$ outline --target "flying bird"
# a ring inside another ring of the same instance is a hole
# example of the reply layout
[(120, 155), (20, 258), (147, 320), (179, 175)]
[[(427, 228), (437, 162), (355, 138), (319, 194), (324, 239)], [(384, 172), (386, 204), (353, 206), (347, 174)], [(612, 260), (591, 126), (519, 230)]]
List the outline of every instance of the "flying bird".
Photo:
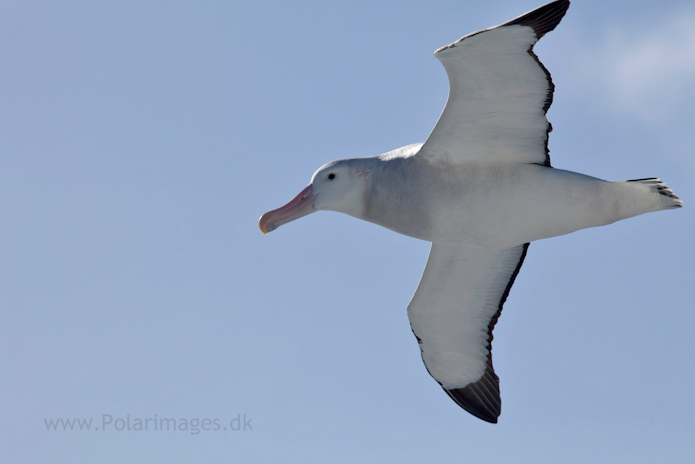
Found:
[(444, 65), (450, 84), (449, 100), (426, 142), (409, 145), (378, 156), (331, 161), (314, 173), (310, 184), (285, 206), (262, 215), (258, 224), (264, 235), (284, 224), (322, 209), (341, 212), (382, 226), (405, 235), (432, 242), (424, 273), (406, 311), (428, 372), (460, 407), (484, 421), (496, 423), (501, 411), (499, 379), (493, 368), (491, 349), (494, 328), (515, 279), (520, 270), (531, 241), (562, 235), (586, 228), (606, 225), (620, 220), (650, 212), (682, 207), (682, 201), (658, 177), (614, 182), (551, 167), (547, 140), (552, 128), (545, 115), (553, 100), (554, 86), (550, 75), (533, 51), (534, 44), (559, 24), (570, 4), (569, 0), (557, 0), (498, 26), (475, 32), (437, 50), (434, 54)]

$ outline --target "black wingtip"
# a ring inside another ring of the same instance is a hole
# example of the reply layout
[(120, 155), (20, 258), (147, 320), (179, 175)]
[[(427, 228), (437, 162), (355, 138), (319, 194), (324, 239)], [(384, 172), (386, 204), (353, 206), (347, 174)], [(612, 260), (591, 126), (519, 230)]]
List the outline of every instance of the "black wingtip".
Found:
[(502, 26), (519, 25), (532, 27), (534, 30), (538, 39), (555, 28), (561, 21), (570, 5), (570, 0), (557, 0), (540, 7), (501, 25)]
[(499, 387), (499, 378), (495, 373), (490, 363), (488, 363), (486, 370), (481, 379), (462, 388), (454, 389), (444, 389), (447, 394), (460, 406), (469, 413), (482, 420), (491, 423), (497, 423), (499, 415), (501, 414), (501, 401)]

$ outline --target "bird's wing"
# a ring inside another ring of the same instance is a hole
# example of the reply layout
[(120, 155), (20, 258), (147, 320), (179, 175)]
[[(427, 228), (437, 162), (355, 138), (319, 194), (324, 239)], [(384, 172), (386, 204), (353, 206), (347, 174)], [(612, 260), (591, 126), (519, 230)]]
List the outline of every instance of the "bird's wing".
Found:
[(521, 267), (529, 244), (499, 250), (433, 243), (421, 281), (408, 307), (408, 314), (412, 329), (419, 343), (423, 360), (428, 371), (454, 401), (470, 413), (483, 420), (495, 423), (500, 413), (501, 407), (498, 378), (493, 369), (491, 354), (492, 332), (514, 281)]
[(552, 102), (554, 86), (550, 74), (532, 51), (533, 46), (542, 36), (556, 27), (569, 7), (569, 0), (557, 0), (501, 25), (470, 34), (436, 51), (435, 55), (445, 67), (450, 85), (448, 101), (437, 123), (421, 150), (421, 155), (453, 162), (482, 161), (502, 162), (507, 161), (550, 165), (547, 146), (548, 134), (552, 129), (545, 115)]

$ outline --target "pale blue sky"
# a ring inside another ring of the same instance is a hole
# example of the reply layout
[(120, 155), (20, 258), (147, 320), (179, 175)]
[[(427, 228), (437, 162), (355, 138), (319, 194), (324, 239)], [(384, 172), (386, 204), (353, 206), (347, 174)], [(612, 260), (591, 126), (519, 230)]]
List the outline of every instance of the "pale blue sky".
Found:
[[(425, 139), (443, 108), (448, 90), (445, 72), (431, 52), (467, 33), (503, 22), (542, 4), (534, 0), (369, 2), (1, 2), (0, 9), (0, 359), (2, 407), (0, 461), (19, 463), (420, 463), (424, 462), (549, 463), (690, 463), (695, 450), (693, 269), (694, 201), (695, 9), (691, 1), (575, 0), (560, 26), (535, 47), (556, 83), (550, 144), (553, 165), (611, 180), (660, 176), (686, 202), (683, 210), (659, 212), (533, 244), (494, 334), (495, 367), (501, 379), (503, 411), (498, 425), (483, 423), (456, 406), (427, 374), (404, 311), (423, 270), (429, 244), (335, 213), (314, 214), (263, 237), (256, 224), (260, 215), (287, 202), (307, 184), (316, 168), (333, 159), (374, 155)], [(47, 431), (44, 419), (90, 419), (100, 428), (104, 418), (218, 419), (223, 427), (240, 414), (252, 419), (250, 431), (116, 431)]]

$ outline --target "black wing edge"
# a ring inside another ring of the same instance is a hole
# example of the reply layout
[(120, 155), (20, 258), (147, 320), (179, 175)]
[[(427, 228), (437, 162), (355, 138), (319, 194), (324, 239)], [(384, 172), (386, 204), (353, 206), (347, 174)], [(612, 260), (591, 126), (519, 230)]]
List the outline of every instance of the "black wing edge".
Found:
[[(539, 39), (547, 33), (554, 30), (564, 16), (570, 5), (570, 0), (557, 0), (557, 1), (547, 4), (529, 12), (497, 27), (501, 27), (515, 25), (527, 26), (533, 28), (537, 38)], [(550, 73), (540, 61), (537, 56), (533, 51), (533, 45), (528, 50), (529, 55), (534, 59), (541, 68), (545, 74), (549, 85), (549, 90), (544, 103), (543, 110), (545, 114), (553, 103), (554, 87)], [(548, 144), (549, 134), (552, 130), (552, 125), (548, 122), (548, 128), (546, 132), (545, 147), (546, 158), (543, 164), (545, 166), (551, 166)]]
[(497, 312), (492, 318), (488, 327), (488, 356), (486, 369), (482, 377), (477, 381), (470, 384), (465, 387), (451, 390), (443, 389), (459, 406), (476, 417), (490, 423), (496, 423), (501, 411), (501, 400), (499, 386), (499, 378), (494, 371), (491, 352), (492, 348), (493, 330), (501, 314), (503, 306), (507, 299), (511, 289), (525, 259), (529, 244), (525, 243), (518, 263), (500, 300)]
[(570, 0), (556, 0), (556, 1), (540, 7), (499, 26), (500, 27), (515, 25), (529, 26), (534, 29), (538, 39), (555, 28), (561, 21), (570, 5)]
[(534, 29), (537, 39), (539, 39), (548, 32), (552, 31), (561, 21), (570, 5), (570, 0), (558, 0), (535, 9), (505, 23), (486, 29), (481, 30), (468, 34), (457, 41), (435, 50), (435, 54), (447, 49), (452, 48), (464, 40), (498, 27), (517, 25), (528, 26)]

